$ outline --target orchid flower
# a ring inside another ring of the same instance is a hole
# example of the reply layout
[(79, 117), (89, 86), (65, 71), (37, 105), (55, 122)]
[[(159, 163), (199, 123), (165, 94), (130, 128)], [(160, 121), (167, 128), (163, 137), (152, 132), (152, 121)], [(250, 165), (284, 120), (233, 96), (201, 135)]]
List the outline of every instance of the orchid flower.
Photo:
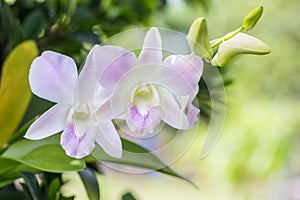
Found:
[(135, 54), (121, 47), (108, 45), (101, 48), (97, 48), (93, 53), (98, 55), (99, 59), (96, 59), (94, 64), (104, 71), (98, 71), (100, 77), (99, 81), (101, 86), (114, 91), (109, 102), (113, 116), (118, 119), (125, 120), (130, 130), (139, 135), (146, 136), (156, 132), (162, 120), (169, 125), (177, 129), (185, 130), (191, 128), (196, 120), (199, 110), (192, 103), (198, 91), (198, 83), (202, 74), (203, 66), (202, 60), (199, 56), (193, 55), (172, 55), (163, 60), (162, 51), (162, 42), (160, 34), (157, 28), (151, 28), (146, 34), (141, 52), (137, 58)]
[(34, 60), (31, 66), (29, 76), (29, 81), (32, 92), (36, 95), (47, 100), (58, 103), (52, 107), (33, 123), (25, 134), (25, 138), (36, 140), (42, 139), (62, 131), (60, 143), (67, 155), (77, 158), (81, 158), (86, 156), (93, 150), (96, 142), (102, 147), (105, 152), (114, 157), (121, 157), (122, 147), (120, 138), (110, 118), (101, 119), (95, 115), (95, 111), (100, 108), (107, 100), (111, 92), (106, 91), (97, 84), (97, 79), (93, 62), (94, 58), (92, 52), (98, 47), (94, 47), (87, 57), (85, 64), (79, 76), (78, 75), (76, 64), (70, 57), (50, 51), (46, 51), (40, 56)]

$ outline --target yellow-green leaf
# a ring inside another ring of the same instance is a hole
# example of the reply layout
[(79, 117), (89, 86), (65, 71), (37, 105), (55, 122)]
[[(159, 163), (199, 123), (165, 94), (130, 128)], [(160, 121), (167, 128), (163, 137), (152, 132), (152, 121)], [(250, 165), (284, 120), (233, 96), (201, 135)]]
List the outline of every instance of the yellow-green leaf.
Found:
[(36, 45), (34, 41), (30, 40), (22, 43), (15, 48), (9, 55), (4, 63), (2, 69), (2, 73), (0, 89), (0, 148), (4, 145), (18, 126), (23, 116), (30, 101), (32, 94), (29, 86), (28, 79), (28, 75), (30, 66), (34, 58), (38, 56), (38, 50)]

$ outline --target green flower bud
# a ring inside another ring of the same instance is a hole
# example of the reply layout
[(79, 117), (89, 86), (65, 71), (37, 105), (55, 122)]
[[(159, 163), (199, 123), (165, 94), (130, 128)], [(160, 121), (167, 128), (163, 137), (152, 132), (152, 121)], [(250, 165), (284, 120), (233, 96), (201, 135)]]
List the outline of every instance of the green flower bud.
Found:
[(213, 55), (213, 51), (211, 47), (210, 43), (208, 39), (208, 31), (206, 22), (205, 18), (199, 17), (193, 22), (190, 28), (188, 35), (188, 41), (191, 48), (194, 53), (210, 61)]
[(260, 18), (263, 12), (263, 8), (264, 7), (260, 6), (254, 9), (246, 15), (246, 16), (243, 21), (243, 26), (246, 31), (247, 31), (253, 28), (256, 24)]
[(212, 65), (221, 67), (224, 66), (235, 57), (241, 54), (253, 54), (260, 55), (267, 54), (271, 52), (270, 48), (263, 42), (257, 38), (254, 37), (244, 33), (239, 33), (232, 38), (220, 44), (217, 54), (214, 56), (211, 62)]

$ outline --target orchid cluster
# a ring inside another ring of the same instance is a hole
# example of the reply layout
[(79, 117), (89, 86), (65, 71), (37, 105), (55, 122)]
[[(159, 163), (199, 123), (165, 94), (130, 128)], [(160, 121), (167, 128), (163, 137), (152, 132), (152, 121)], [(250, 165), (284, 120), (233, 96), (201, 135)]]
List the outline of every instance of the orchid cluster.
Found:
[(223, 37), (209, 41), (206, 22), (204, 18), (199, 18), (195, 20), (190, 29), (187, 38), (192, 54), (188, 55), (170, 55), (164, 59), (161, 35), (157, 28), (152, 28), (146, 33), (143, 46), (138, 57), (133, 53), (119, 46), (105, 45), (95, 45), (88, 54), (80, 74), (78, 75), (76, 64), (70, 57), (51, 51), (47, 51), (33, 61), (29, 75), (29, 82), (33, 93), (42, 98), (57, 103), (32, 124), (24, 137), (35, 140), (44, 138), (62, 131), (60, 143), (67, 155), (77, 158), (82, 158), (90, 154), (97, 143), (108, 155), (118, 158), (122, 157), (122, 143), (116, 127), (112, 121), (116, 119), (123, 120), (130, 131), (137, 136), (144, 137), (159, 132), (159, 127), (162, 121), (175, 129), (186, 130), (192, 127), (197, 119), (200, 110), (192, 104), (199, 90), (198, 83), (201, 77), (203, 69), (203, 63), (202, 58), (213, 66), (221, 67), (227, 64), (231, 59), (240, 54), (266, 54), (270, 52), (269, 46), (257, 39), (240, 31), (253, 29), (264, 9), (260, 6), (251, 11), (244, 19), (242, 25), (236, 30), (227, 34)]
[(109, 156), (120, 158), (122, 154), (122, 144), (118, 133), (112, 121), (116, 119), (124, 120), (131, 131), (136, 135), (145, 136), (156, 132), (161, 121), (177, 129), (184, 130), (191, 128), (197, 119), (199, 111), (192, 103), (198, 91), (198, 83), (202, 73), (203, 65), (201, 57), (194, 55), (171, 55), (163, 60), (161, 36), (157, 28), (151, 28), (146, 34), (143, 47), (138, 57), (133, 53), (121, 47), (108, 45), (102, 46), (96, 45), (90, 50), (79, 76), (75, 62), (70, 57), (51, 51), (47, 51), (33, 61), (29, 75), (29, 82), (33, 93), (42, 98), (57, 103), (31, 125), (24, 138), (36, 140), (44, 138), (62, 131), (60, 143), (67, 155), (77, 158), (83, 158), (92, 152), (97, 142)]

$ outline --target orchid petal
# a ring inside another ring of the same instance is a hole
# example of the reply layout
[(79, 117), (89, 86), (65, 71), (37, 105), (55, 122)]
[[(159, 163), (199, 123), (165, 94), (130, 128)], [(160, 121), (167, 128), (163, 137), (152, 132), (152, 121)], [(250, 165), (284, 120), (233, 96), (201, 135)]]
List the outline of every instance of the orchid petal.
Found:
[(189, 103), (187, 107), (187, 117), (189, 122), (189, 126), (192, 127), (193, 127), (195, 122), (197, 121), (199, 112), (201, 111), (191, 103)]
[(111, 121), (106, 120), (104, 121), (98, 121), (98, 130), (96, 137), (96, 141), (108, 155), (109, 155), (116, 158), (120, 158), (122, 155), (122, 145), (120, 137), (113, 124)]
[(85, 91), (89, 94), (85, 95), (91, 97), (94, 95), (97, 85), (98, 80), (103, 86), (108, 87), (113, 87), (117, 80), (132, 67), (136, 64), (137, 60), (135, 54), (121, 47), (117, 46), (112, 46), (108, 45), (104, 46), (95, 45), (88, 55), (85, 65), (79, 76), (80, 87), (83, 92)]
[(95, 133), (93, 128), (88, 129), (88, 128), (82, 133), (79, 134), (77, 129), (75, 125), (68, 123), (66, 127), (61, 136), (61, 145), (66, 152), (67, 155), (78, 159), (82, 158), (86, 156), (91, 153), (95, 146)]
[(75, 102), (83, 102), (88, 103), (94, 96), (96, 92), (98, 83), (98, 77), (97, 70), (94, 63), (94, 56), (93, 52), (97, 50), (95, 49), (102, 48), (98, 45), (95, 45), (90, 51), (86, 59), (82, 69), (77, 80), (75, 94), (74, 93), (74, 98), (76, 97), (77, 98)]
[(139, 108), (133, 105), (129, 108), (128, 118), (127, 116), (126, 121), (126, 122), (129, 128), (138, 135), (146, 135), (150, 133), (150, 134), (155, 132), (161, 120), (161, 114), (158, 108), (152, 107), (148, 108), (146, 112), (142, 113), (142, 111), (138, 109)]
[(121, 78), (116, 86), (114, 93), (112, 97), (112, 104), (113, 114), (117, 116), (124, 114), (129, 106), (129, 102), (135, 87), (139, 84), (144, 83), (157, 85), (166, 88), (177, 96), (185, 96), (190, 94), (194, 90), (188, 80), (183, 76), (175, 70), (169, 67), (162, 65), (144, 65), (133, 69), (129, 71), (126, 75)]
[(143, 47), (140, 54), (138, 59), (140, 65), (144, 64), (157, 63), (161, 63), (162, 61), (162, 42), (160, 34), (157, 28), (151, 28), (146, 34), (144, 41)]
[[(137, 61), (135, 54), (121, 47), (115, 46), (111, 46), (107, 45), (97, 49), (94, 53), (96, 57), (94, 63), (97, 68), (99, 68), (100, 76), (100, 84), (105, 87), (113, 87), (120, 78), (132, 68), (136, 65)], [(100, 57), (96, 56), (98, 55), (103, 55)]]
[(162, 118), (166, 123), (175, 128), (184, 130), (189, 128), (189, 123), (187, 118), (185, 114), (184, 113), (183, 109), (180, 108), (177, 102), (174, 98), (172, 94), (170, 92), (163, 88), (159, 88), (158, 90), (160, 95), (160, 104), (162, 111), (163, 109), (164, 114), (162, 114)]
[(64, 103), (71, 104), (72, 102), (73, 95), (69, 95), (73, 93), (76, 79), (78, 75), (77, 72), (77, 68), (75, 62), (69, 57), (55, 52), (49, 51), (45, 51), (42, 55), (35, 59), (32, 64), (30, 69), (29, 76), (29, 82), (33, 93), (42, 98), (58, 103)]
[(95, 113), (95, 116), (97, 120), (113, 119), (114, 117), (112, 110), (112, 104), (110, 99), (109, 101), (108, 101), (99, 107)]
[(30, 126), (26, 133), (24, 137), (30, 139), (35, 140), (42, 139), (62, 131), (66, 125), (66, 121), (70, 107), (65, 105), (56, 104), (46, 112), (37, 120)]
[(192, 88), (196, 88), (202, 74), (203, 68), (203, 64), (202, 60), (199, 56), (191, 55), (180, 56), (176, 55), (172, 55), (172, 56), (167, 57), (163, 63), (164, 64), (169, 66), (173, 69), (177, 71), (178, 73), (182, 74), (191, 85)]

